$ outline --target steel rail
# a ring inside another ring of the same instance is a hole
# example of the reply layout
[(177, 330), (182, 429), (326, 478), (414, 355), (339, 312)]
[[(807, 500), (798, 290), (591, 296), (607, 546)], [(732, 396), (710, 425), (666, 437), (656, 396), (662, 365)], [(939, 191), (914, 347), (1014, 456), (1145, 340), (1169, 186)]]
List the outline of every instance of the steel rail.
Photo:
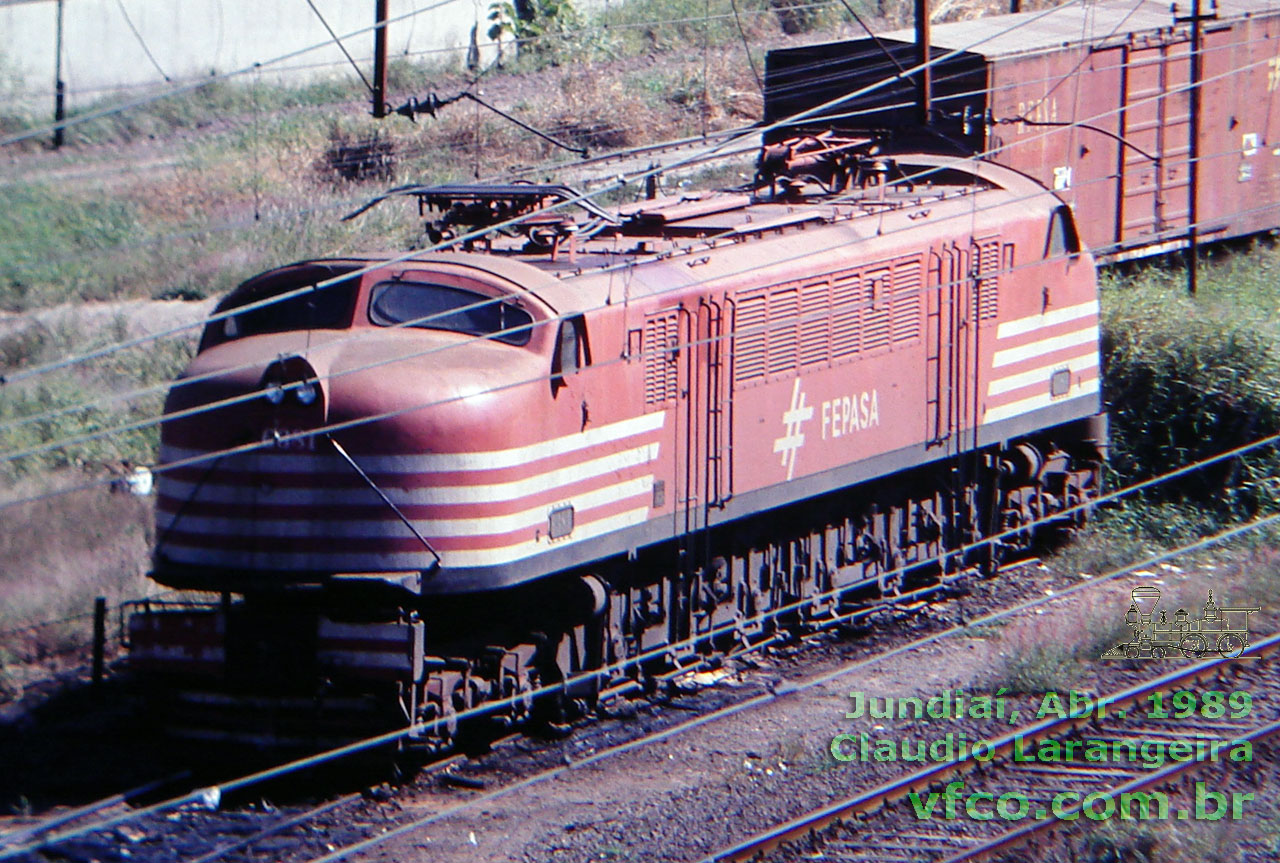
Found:
[(13, 846), (37, 840), (41, 835), (117, 805), (129, 803), (135, 799), (158, 790), (165, 786), (189, 777), (190, 771), (182, 771), (170, 776), (155, 780), (125, 791), (114, 794), (100, 800), (83, 805), (32, 824), (22, 826), (8, 832), (0, 833), (0, 852), (7, 846)]
[[(1051, 596), (1044, 596), (984, 615), (962, 625), (916, 639), (889, 650), (852, 662), (832, 671), (795, 683), (790, 683), (775, 687), (766, 693), (674, 726), (652, 735), (595, 753), (586, 758), (492, 791), (393, 829), (384, 834), (366, 839), (313, 860), (308, 863), (333, 863), (357, 852), (367, 850), (387, 840), (413, 831), (517, 790), (555, 778), (569, 769), (595, 763), (649, 744), (663, 741), (721, 718), (760, 706), (779, 698), (789, 696), (828, 684), (849, 674), (891, 658), (969, 631), (971, 627), (993, 622), (1058, 601), (1064, 597), (1151, 563), (1150, 559), (1104, 575)], [(899, 796), (905, 795), (914, 789), (905, 788)]]
[[(1052, 819), (1039, 820), (977, 846), (962, 851), (945, 859), (940, 863), (962, 863), (966, 861), (990, 859), (994, 855), (1022, 845), (1036, 838), (1042, 833), (1048, 833), (1063, 826), (1063, 822), (1068, 820), (1056, 814)], [(1184, 774), (1206, 768), (1206, 762), (1198, 759), (1191, 759), (1139, 777), (1109, 789), (1091, 794), (1106, 799), (1113, 799), (1168, 782)], [(1258, 727), (1244, 735), (1232, 738), (1233, 741), (1254, 743), (1280, 735), (1280, 719)], [(1077, 815), (1085, 808), (1083, 802), (1061, 810), (1062, 815)]]
[[(792, 819), (705, 858), (701, 863), (743, 863), (777, 848), (784, 843), (797, 841), (829, 826), (856, 816), (870, 814), (902, 799), (912, 792), (918, 793), (945, 780), (965, 775), (981, 765), (971, 757), (941, 763), (889, 781), (869, 790)], [(995, 758), (1009, 755), (1020, 741), (1036, 741), (1060, 736), (1094, 721), (1097, 705), (1104, 703), (1109, 707), (1124, 708), (1134, 705), (1152, 693), (1215, 676), (1236, 659), (1222, 656), (1167, 673), (1156, 678), (1095, 700), (1086, 708), (1073, 711), (1066, 716), (1048, 719), (1010, 732), (991, 742), (991, 752)], [(1001, 843), (1028, 836), (1055, 822), (1047, 820), (1006, 835), (973, 853), (1006, 849), (1010, 846)], [(1260, 657), (1280, 651), (1280, 633), (1251, 645), (1248, 654)], [(948, 859), (947, 863), (971, 859), (966, 852)]]

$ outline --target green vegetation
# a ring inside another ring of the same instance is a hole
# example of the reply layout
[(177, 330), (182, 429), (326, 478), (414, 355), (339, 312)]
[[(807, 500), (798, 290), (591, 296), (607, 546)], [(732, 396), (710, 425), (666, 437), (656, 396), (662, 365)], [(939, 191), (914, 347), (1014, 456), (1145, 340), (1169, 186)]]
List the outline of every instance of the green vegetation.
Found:
[[(111, 393), (126, 393), (140, 386), (162, 384), (176, 376), (192, 355), (192, 338), (164, 340), (122, 351), (29, 381), (7, 385), (0, 393), (0, 453), (10, 454), (128, 424), (147, 423), (160, 414), (164, 391), (137, 400), (111, 399)], [(66, 467), (90, 468), (93, 473), (127, 462), (145, 464), (154, 461), (158, 439), (158, 428), (153, 425), (0, 463), (0, 480), (7, 486), (22, 477)], [(34, 365), (73, 352), (83, 352), (124, 340), (130, 334), (124, 316), (117, 316), (106, 326), (92, 327), (70, 324), (53, 331), (34, 324), (0, 338), (0, 358), (22, 359), (22, 365)], [(91, 402), (101, 403), (45, 419), (5, 428), (12, 420)], [(8, 360), (0, 365), (19, 365)]]
[(1094, 600), (1073, 603), (1070, 608), (1061, 608), (1006, 624), (998, 631), (999, 654), (981, 684), (983, 688), (992, 692), (1002, 689), (1014, 694), (1081, 689), (1087, 671), (1103, 653), (1131, 636), (1130, 631), (1116, 611), (1121, 600)]
[(0, 209), (0, 305), (14, 310), (70, 297), (93, 300), (115, 298), (124, 290), (118, 278), (103, 275), (92, 262), (91, 254), (127, 244), (138, 231), (139, 214), (134, 204), (93, 190), (81, 196), (69, 197), (48, 183), (15, 184), (5, 189), (6, 206)]
[[(198, 297), (222, 293), (248, 275), (287, 260), (409, 246), (417, 235), (408, 208), (389, 205), (348, 224), (338, 220), (388, 184), (461, 180), (563, 155), (544, 142), (488, 112), (456, 104), (414, 126), (397, 117), (378, 122), (366, 115), (367, 96), (354, 79), (290, 87), (251, 80), (211, 81), (182, 93), (90, 119), (68, 128), (68, 149), (43, 158), (34, 177), (12, 172), (2, 183), (6, 206), (0, 213), (0, 311), (25, 311), (69, 301), (153, 297)], [(521, 39), (518, 59), (508, 45), (506, 68), (488, 69), (482, 76), (489, 100), (541, 129), (597, 151), (756, 120), (761, 101), (741, 55), (742, 45), (729, 0), (638, 0), (582, 14), (567, 0), (541, 0), (529, 7), (530, 20), (514, 16), (518, 5), (494, 7), (496, 33)], [(434, 90), (446, 96), (467, 88), (455, 58), (447, 64), (395, 61), (390, 76), (393, 100)], [(351, 179), (334, 164), (334, 152), (375, 138), (385, 150), (380, 171)], [(740, 4), (744, 29), (754, 45), (778, 34), (780, 25), (763, 0)], [(592, 65), (660, 51), (670, 56), (642, 69)], [(77, 106), (71, 117), (108, 112), (122, 101)], [(551, 67), (569, 61), (585, 66), (564, 74)], [(534, 77), (525, 83), (510, 73), (520, 71)], [(8, 79), (0, 64), (0, 93)], [(26, 120), (5, 119), (6, 128)], [(538, 98), (522, 97), (532, 87)]]
[[(1266, 246), (1249, 254), (1221, 253), (1203, 267), (1198, 296), (1188, 297), (1183, 268), (1153, 265), (1128, 278), (1113, 272), (1104, 275), (1104, 388), (1113, 430), (1110, 463), (1113, 485), (1126, 485), (1280, 432), (1280, 298), (1273, 279), (1280, 266), (1280, 251)], [(1280, 509), (1280, 450), (1272, 447), (1196, 472), (1152, 490), (1110, 515), (1118, 526), (1167, 541), (1208, 533), (1239, 518)]]

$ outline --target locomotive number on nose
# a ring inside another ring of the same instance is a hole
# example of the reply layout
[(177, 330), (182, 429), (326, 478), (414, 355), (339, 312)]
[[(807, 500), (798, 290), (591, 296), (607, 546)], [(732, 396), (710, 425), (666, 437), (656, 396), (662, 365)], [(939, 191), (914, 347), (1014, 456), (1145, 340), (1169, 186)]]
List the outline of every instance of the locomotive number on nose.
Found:
[(306, 434), (300, 429), (264, 429), (260, 438), (263, 443), (270, 443), (275, 449), (280, 450), (300, 452), (316, 452), (316, 441), (313, 435)]

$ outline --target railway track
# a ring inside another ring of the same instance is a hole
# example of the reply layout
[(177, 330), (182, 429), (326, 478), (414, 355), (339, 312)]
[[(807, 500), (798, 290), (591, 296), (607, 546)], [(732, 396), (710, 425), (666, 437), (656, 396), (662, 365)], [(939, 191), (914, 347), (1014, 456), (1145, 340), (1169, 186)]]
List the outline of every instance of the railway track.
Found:
[[(930, 591), (946, 595), (972, 587), (975, 596), (956, 608), (925, 603), (920, 595), (904, 594), (892, 605), (863, 609), (864, 617), (875, 613), (913, 616), (920, 623), (910, 626), (878, 627), (868, 640), (842, 643), (861, 656), (852, 661), (844, 654), (837, 669), (799, 684), (762, 675), (753, 684), (715, 696), (705, 703), (686, 702), (667, 712), (662, 722), (642, 722), (630, 730), (602, 729), (586, 751), (595, 753), (588, 759), (579, 758), (581, 750), (548, 748), (518, 771), (492, 768), (502, 755), (484, 764), (456, 760), (432, 766), (408, 792), (350, 795), (314, 806), (266, 807), (239, 791), (232, 810), (216, 811), (189, 794), (179, 808), (154, 808), (140, 825), (117, 805), (95, 834), (90, 824), (71, 837), (52, 831), (48, 824), (30, 834), (42, 837), (22, 845), (0, 834), (0, 861), (48, 848), (54, 855), (69, 853), (99, 860), (170, 861), (249, 860), (265, 852), (280, 860), (342, 859), (343, 850), (381, 841), (382, 836), (422, 829), (423, 819), (408, 818), (399, 810), (421, 811), (423, 806), (411, 801), (425, 794), (438, 796), (442, 785), (454, 786), (448, 793), (465, 795), (461, 802), (432, 807), (431, 821), (439, 820), (500, 795), (562, 775), (565, 770), (650, 746), (726, 715), (748, 711), (882, 660), (965, 631), (973, 623), (1005, 617), (1102, 584), (1125, 571), (1153, 563), (1150, 559), (1086, 582), (1063, 576), (1056, 580), (1022, 578), (976, 579), (966, 585), (934, 585)], [(1273, 675), (1264, 685), (1280, 692)], [(952, 627), (955, 616), (969, 623)]]
[[(236, 782), (196, 789), (132, 813), (128, 804), (141, 794), (111, 795), (94, 803), (0, 834), (0, 862), (44, 850), (102, 860), (201, 861), (253, 859), (254, 848), (265, 848), (273, 854), (304, 860), (331, 847), (355, 843), (397, 820), (377, 812), (388, 800), (448, 785), (470, 791), (497, 781), (491, 768), (461, 754), (428, 765), (410, 786), (394, 795), (383, 791), (348, 794), (313, 805), (264, 806), (240, 788), (225, 796), (218, 791)], [(628, 729), (629, 719), (600, 730), (580, 723), (574, 737), (588, 736), (589, 748), (604, 752), (630, 751), (666, 738), (675, 729), (693, 726), (726, 711), (744, 711), (777, 697), (767, 674), (738, 690), (714, 690), (711, 698), (687, 699), (696, 670), (688, 669), (667, 677), (657, 697), (669, 707), (673, 696), (681, 703)], [(869, 618), (900, 619), (938, 608), (927, 600), (968, 594), (967, 581), (977, 573), (966, 569), (944, 582), (894, 597), (891, 602), (870, 604), (842, 619), (844, 623), (864, 621)], [(1010, 579), (985, 580), (973, 579), (973, 588), (985, 596), (978, 601), (995, 605), (1020, 601), (1039, 593)], [(527, 759), (523, 779), (563, 768), (565, 755), (553, 747)], [(880, 644), (899, 645), (912, 634), (884, 629), (862, 649), (878, 653)], [(943, 615), (933, 614), (933, 628), (951, 631), (939, 622)], [(1006, 569), (1008, 575), (1035, 561)], [(805, 637), (811, 640), (822, 635), (817, 629)], [(748, 653), (739, 653), (735, 660), (749, 660)], [(804, 645), (796, 644), (791, 650), (803, 653)], [(320, 819), (326, 823), (321, 830), (314, 826)], [(511, 750), (500, 741), (494, 748)]]
[[(836, 860), (846, 863), (954, 863), (993, 859), (1028, 843), (1037, 856), (1061, 852), (1061, 859), (1074, 859), (1072, 845), (1081, 826), (1115, 817), (1191, 820), (1237, 819), (1255, 794), (1220, 790), (1230, 784), (1195, 782), (1196, 775), (1224, 773), (1244, 752), (1243, 744), (1263, 749), (1248, 761), (1253, 791), (1259, 787), (1260, 772), (1277, 777), (1275, 754), (1268, 747), (1280, 733), (1280, 670), (1272, 660), (1280, 648), (1280, 635), (1260, 641), (1248, 654), (1253, 663), (1220, 656), (1160, 675), (1144, 683), (1098, 697), (1076, 709), (1018, 728), (991, 742), (990, 757), (940, 762), (788, 821), (706, 858), (706, 862)], [(1141, 753), (1140, 759), (1089, 760), (1089, 753)], [(1195, 705), (1194, 719), (1170, 708), (1175, 698)], [(1150, 762), (1177, 752), (1186, 755), (1152, 768)], [(1205, 682), (1223, 680), (1222, 688), (1205, 689)]]

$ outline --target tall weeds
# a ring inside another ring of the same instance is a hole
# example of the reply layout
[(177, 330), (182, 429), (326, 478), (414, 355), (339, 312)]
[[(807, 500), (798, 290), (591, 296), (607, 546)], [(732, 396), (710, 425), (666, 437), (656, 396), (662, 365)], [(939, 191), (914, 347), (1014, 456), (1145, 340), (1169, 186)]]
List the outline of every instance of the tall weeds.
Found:
[[(1280, 432), (1280, 334), (1275, 321), (1277, 301), (1271, 276), (1280, 264), (1278, 251), (1265, 247), (1250, 257), (1232, 252), (1206, 264), (1198, 297), (1187, 296), (1183, 269), (1152, 266), (1128, 279), (1111, 272), (1104, 279), (1104, 391), (1112, 429), (1110, 466), (1117, 484), (1128, 484)], [(1272, 447), (1191, 474), (1148, 493), (1146, 500), (1163, 504), (1189, 504), (1213, 516), (1236, 516), (1280, 509), (1280, 449)]]

